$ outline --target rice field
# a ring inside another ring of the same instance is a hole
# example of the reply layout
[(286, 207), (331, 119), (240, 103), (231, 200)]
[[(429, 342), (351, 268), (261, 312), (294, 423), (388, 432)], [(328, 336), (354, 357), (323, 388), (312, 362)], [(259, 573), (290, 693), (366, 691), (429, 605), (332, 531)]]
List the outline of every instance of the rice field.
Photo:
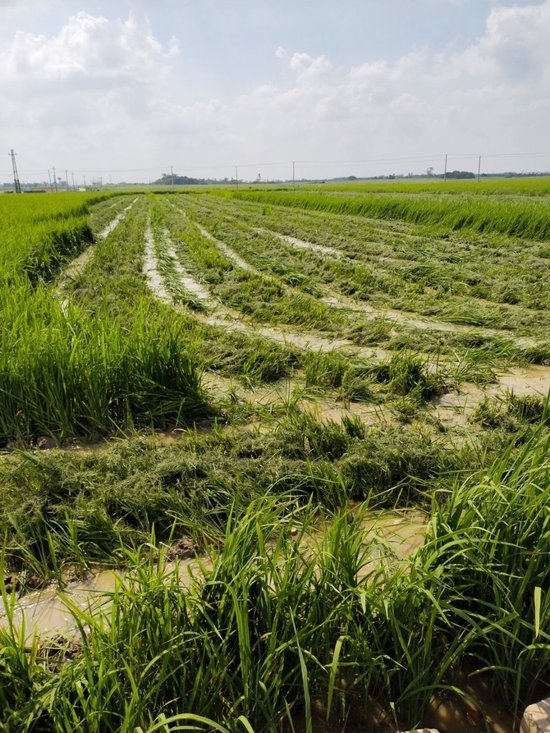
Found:
[(348, 185), (319, 187), (180, 190), (142, 193), (0, 196), (0, 528), (2, 532), (0, 631), (0, 729), (19, 731), (368, 731), (390, 733), (423, 723), (445, 731), (512, 731), (525, 706), (549, 694), (550, 671), (550, 318), (550, 244), (548, 180), (498, 182)]

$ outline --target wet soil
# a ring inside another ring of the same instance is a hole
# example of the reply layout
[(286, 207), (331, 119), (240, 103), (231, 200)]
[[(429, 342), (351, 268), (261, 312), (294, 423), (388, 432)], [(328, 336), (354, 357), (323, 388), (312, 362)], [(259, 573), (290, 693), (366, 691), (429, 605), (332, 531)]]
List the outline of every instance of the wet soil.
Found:
[[(0, 602), (0, 628), (8, 628), (10, 616), (14, 628), (23, 628), (28, 639), (36, 633), (42, 638), (76, 633), (77, 628), (71, 607), (94, 615), (107, 609), (113, 592), (130, 577), (131, 571), (112, 569), (104, 569), (88, 573), (85, 579), (68, 582), (63, 589), (54, 584), (27, 594), (17, 600), (12, 594), (10, 601), (11, 607), (8, 615), (4, 602)], [(368, 545), (380, 537), (397, 558), (405, 558), (423, 543), (427, 517), (422, 511), (410, 511), (367, 512), (361, 522), (361, 530), (364, 535), (364, 544)], [(167, 560), (163, 569), (166, 575), (177, 570), (182, 588), (188, 588), (194, 576), (213, 566), (208, 557), (194, 558), (195, 546), (184, 537), (167, 550)], [(317, 529), (302, 536), (299, 540), (312, 549), (321, 542), (330, 525), (329, 521), (321, 522)], [(379, 550), (375, 549), (359, 573), (359, 578), (366, 578), (376, 566), (379, 559)]]
[(475, 409), (485, 398), (503, 396), (508, 392), (512, 392), (517, 396), (533, 395), (546, 399), (550, 391), (550, 368), (538, 365), (533, 365), (526, 367), (516, 367), (498, 376), (497, 383), (484, 387), (468, 383), (462, 384), (459, 390), (446, 393), (436, 400), (434, 410), (436, 416), (446, 427), (459, 426), (467, 426)]

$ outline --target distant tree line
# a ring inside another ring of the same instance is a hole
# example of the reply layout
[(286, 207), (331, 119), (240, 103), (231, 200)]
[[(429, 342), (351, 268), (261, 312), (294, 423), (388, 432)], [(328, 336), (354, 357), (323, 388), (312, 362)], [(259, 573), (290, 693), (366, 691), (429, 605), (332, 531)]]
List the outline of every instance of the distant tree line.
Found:
[(154, 185), (194, 185), (207, 183), (211, 182), (206, 179), (193, 178), (186, 176), (180, 176), (182, 175), (164, 173), (160, 178), (153, 182)]

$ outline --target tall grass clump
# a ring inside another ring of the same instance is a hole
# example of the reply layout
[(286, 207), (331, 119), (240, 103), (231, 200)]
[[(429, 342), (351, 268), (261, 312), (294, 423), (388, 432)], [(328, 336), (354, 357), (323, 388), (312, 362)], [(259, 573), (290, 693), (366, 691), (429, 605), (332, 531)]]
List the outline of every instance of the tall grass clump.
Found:
[(343, 509), (325, 522), (312, 505), (300, 506), (294, 493), (260, 498), (228, 516), (223, 547), (201, 563), (186, 568), (169, 570), (164, 558), (137, 552), (133, 557), (135, 572), (120, 580), (103, 612), (92, 614), (72, 606), (79, 631), (78, 644), (43, 645), (40, 652), (12, 628), (1, 633), (0, 674), (5, 689), (1, 723), (14, 730), (69, 731), (85, 726), (88, 731), (172, 730), (193, 720), (199, 730), (272, 731), (297, 724), (312, 732), (323, 720), (341, 731), (351, 719), (366, 730), (385, 724), (391, 730), (414, 727), (426, 720), (429, 700), (440, 695), (460, 695), (460, 673), (481, 674), (492, 683), (495, 698), (514, 713), (546, 692), (550, 674), (549, 525), (548, 436), (540, 433), (519, 450), (511, 448), (488, 469), (437, 497), (427, 519), (425, 544), (407, 559), (399, 558), (382, 535), (366, 531), (375, 517)]
[(54, 196), (37, 194), (31, 197), (0, 197), (0, 270), (3, 278), (12, 278), (17, 274), (22, 275), (33, 283), (51, 280), (59, 270), (63, 262), (74, 256), (93, 241), (93, 235), (88, 220), (91, 205), (109, 197), (112, 194), (96, 195), (71, 193)]
[(418, 560), (428, 567), (437, 568), (451, 606), (447, 621), (458, 630), (470, 625), (474, 637), (467, 651), (467, 664), (489, 671), (498, 689), (516, 713), (525, 705), (549, 692), (550, 668), (550, 439), (542, 427), (517, 452), (511, 447), (486, 471), (473, 477), (455, 488), (433, 512), (426, 544), (420, 551)]
[(163, 427), (185, 423), (207, 412), (195, 359), (191, 350), (185, 353), (184, 341), (176, 325), (164, 322), (144, 304), (136, 303), (136, 312), (131, 320), (112, 317), (106, 308), (93, 317), (75, 307), (64, 308), (44, 289), (34, 292), (25, 309), (19, 310), (22, 292), (5, 294), (3, 311), (6, 319), (0, 335), (0, 440), (18, 439), (27, 442), (40, 435), (51, 435), (57, 438), (79, 435), (96, 436), (135, 426), (152, 426)]

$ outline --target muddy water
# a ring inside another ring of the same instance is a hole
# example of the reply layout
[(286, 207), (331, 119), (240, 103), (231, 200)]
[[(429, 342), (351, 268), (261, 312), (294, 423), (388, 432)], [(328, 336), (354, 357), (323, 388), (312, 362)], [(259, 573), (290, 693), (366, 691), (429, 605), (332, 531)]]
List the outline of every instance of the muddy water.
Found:
[(279, 382), (276, 386), (263, 386), (252, 389), (247, 389), (235, 381), (214, 373), (203, 373), (203, 385), (218, 399), (224, 399), (231, 394), (236, 401), (245, 401), (261, 407), (272, 408), (291, 402), (300, 410), (313, 415), (322, 422), (332, 422), (341, 423), (346, 418), (358, 418), (367, 425), (374, 426), (387, 425), (396, 421), (390, 410), (381, 405), (374, 405), (362, 402), (343, 401), (324, 396), (320, 397), (314, 389), (308, 389), (304, 381), (296, 379), (290, 379)]
[(439, 398), (435, 404), (435, 413), (442, 423), (451, 426), (466, 426), (476, 407), (486, 398), (502, 396), (508, 391), (512, 392), (517, 396), (535, 396), (546, 399), (550, 391), (550, 367), (532, 365), (528, 367), (515, 367), (506, 372), (499, 375), (497, 383), (484, 387), (467, 383), (462, 385), (458, 391), (446, 393)]
[[(24, 628), (27, 639), (32, 637), (35, 633), (44, 638), (76, 632), (77, 628), (71, 607), (90, 614), (108, 610), (113, 593), (119, 585), (124, 583), (129, 576), (120, 570), (101, 570), (90, 574), (86, 579), (69, 583), (62, 589), (53, 585), (30, 593), (24, 596), (15, 603), (11, 613), (13, 626), (17, 629)], [(167, 563), (165, 569), (166, 576), (177, 568), (182, 588), (189, 587), (194, 572), (200, 572), (201, 567), (208, 566), (208, 559), (187, 559)], [(9, 624), (5, 606), (0, 599), (0, 628), (8, 628)]]
[(351, 402), (341, 403), (325, 398), (315, 398), (309, 401), (299, 401), (299, 407), (305, 412), (311, 413), (322, 422), (332, 421), (331, 422), (341, 423), (347, 418), (358, 418), (366, 425), (373, 427), (386, 427), (395, 422), (395, 418), (390, 410), (381, 405), (371, 405), (359, 402)]
[[(12, 621), (15, 628), (24, 628), (27, 639), (37, 632), (42, 638), (76, 632), (76, 623), (69, 608), (73, 607), (92, 614), (107, 610), (111, 601), (111, 595), (119, 584), (123, 583), (130, 575), (121, 570), (101, 570), (91, 574), (84, 580), (70, 583), (62, 590), (55, 586), (32, 592), (15, 602), (11, 612)], [(380, 537), (389, 546), (397, 558), (404, 558), (422, 544), (427, 521), (425, 513), (413, 510), (404, 512), (368, 512), (361, 523), (365, 545)], [(182, 588), (189, 588), (193, 575), (198, 576), (212, 566), (209, 558), (196, 558), (167, 563), (165, 569), (166, 576), (177, 569)], [(330, 522), (325, 522), (300, 540), (313, 549), (322, 541), (324, 534), (330, 527)], [(360, 577), (366, 577), (376, 566), (376, 555), (360, 571)], [(5, 607), (0, 602), (0, 628), (7, 628), (9, 624)]]

